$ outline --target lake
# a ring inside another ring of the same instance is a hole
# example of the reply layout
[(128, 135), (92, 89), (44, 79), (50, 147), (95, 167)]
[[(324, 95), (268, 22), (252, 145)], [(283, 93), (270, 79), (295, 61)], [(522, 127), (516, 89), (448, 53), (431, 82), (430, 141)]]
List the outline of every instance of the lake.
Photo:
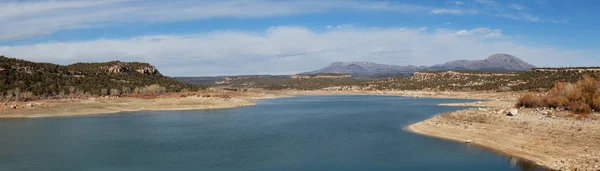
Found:
[(473, 100), (415, 98), (387, 96), (304, 96), (256, 101), (258, 105), (229, 109), (177, 111), (148, 111), (90, 116), (29, 119), (0, 119), (0, 170), (58, 170), (62, 171), (79, 170), (207, 170), (227, 171), (236, 170), (269, 171), (292, 170), (448, 170), (472, 171), (491, 170), (503, 171), (516, 170), (541, 170), (526, 162), (511, 162), (509, 158), (475, 146), (418, 135), (404, 131), (403, 127), (438, 114), (465, 108), (460, 107), (436, 106), (440, 103), (469, 102)]

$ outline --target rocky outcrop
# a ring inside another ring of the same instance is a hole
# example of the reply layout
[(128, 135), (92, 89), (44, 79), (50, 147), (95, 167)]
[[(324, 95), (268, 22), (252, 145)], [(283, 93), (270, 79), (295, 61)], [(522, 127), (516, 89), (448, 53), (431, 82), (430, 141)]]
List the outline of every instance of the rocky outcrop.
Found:
[(153, 67), (145, 67), (135, 70), (139, 73), (146, 75), (157, 75), (159, 73), (157, 69)]
[(117, 63), (117, 64), (110, 66), (104, 66), (100, 68), (107, 70), (107, 72), (114, 73), (121, 73), (130, 72), (130, 70), (129, 66), (125, 63)]
[(100, 69), (107, 71), (105, 72), (114, 73), (131, 73), (135, 72), (146, 75), (160, 75), (159, 71), (153, 66), (149, 65), (145, 66), (132, 66), (128, 63), (124, 62), (115, 62), (117, 63), (107, 66), (101, 66)]

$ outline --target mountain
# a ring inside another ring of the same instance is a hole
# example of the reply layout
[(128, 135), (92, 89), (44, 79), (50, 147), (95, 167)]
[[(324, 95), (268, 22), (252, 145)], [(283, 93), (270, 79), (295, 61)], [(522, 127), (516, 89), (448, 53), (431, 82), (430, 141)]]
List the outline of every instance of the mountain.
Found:
[(461, 60), (453, 61), (442, 64), (434, 65), (426, 69), (428, 70), (478, 70), (495, 71), (523, 71), (531, 69), (536, 67), (514, 56), (507, 54), (495, 54), (490, 56), (484, 60), (475, 60), (471, 61), (467, 60)]
[(514, 56), (507, 54), (494, 54), (483, 60), (460, 60), (452, 61), (442, 64), (434, 65), (430, 67), (409, 65), (405, 66), (380, 64), (369, 62), (335, 62), (321, 69), (314, 71), (302, 73), (300, 74), (320, 74), (327, 73), (350, 74), (354, 76), (371, 76), (384, 75), (407, 74), (411, 74), (418, 71), (436, 71), (459, 70), (474, 70), (497, 71), (523, 71), (536, 67)]
[(188, 90), (196, 90), (202, 87), (195, 85), (182, 83), (169, 77), (162, 76), (158, 70), (153, 66), (147, 63), (114, 61), (101, 63), (78, 63), (65, 66), (48, 63), (38, 63), (19, 59), (0, 56), (0, 100), (26, 100), (46, 98), (59, 98), (82, 97), (111, 95), (115, 96), (129, 94), (153, 94), (165, 92), (176, 92)]
[(363, 62), (335, 62), (329, 65), (324, 68), (314, 71), (302, 73), (300, 74), (316, 74), (329, 73), (350, 74), (354, 76), (365, 76), (386, 75), (405, 74), (409, 74), (421, 70), (425, 69), (425, 67), (420, 67), (411, 65), (405, 66), (392, 65), (382, 64), (375, 63), (362, 61)]

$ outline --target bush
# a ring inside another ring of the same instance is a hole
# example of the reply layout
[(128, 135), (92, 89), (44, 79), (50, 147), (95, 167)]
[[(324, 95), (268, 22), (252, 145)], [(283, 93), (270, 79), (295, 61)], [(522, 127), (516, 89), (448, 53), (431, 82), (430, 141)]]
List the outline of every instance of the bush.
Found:
[(592, 109), (591, 108), (588, 104), (582, 102), (578, 102), (576, 101), (569, 104), (570, 110), (578, 114), (587, 114), (591, 113)]
[[(527, 93), (519, 98), (517, 105), (519, 107), (524, 107), (531, 108), (540, 107), (544, 106), (544, 102), (543, 102), (541, 97), (533, 94), (534, 93)], [(547, 103), (546, 101), (545, 103)]]
[(532, 94), (526, 94), (519, 98), (517, 105), (519, 107), (526, 107), (530, 108), (535, 107), (540, 107), (563, 108), (574, 112), (578, 114), (588, 114), (595, 110), (596, 111), (600, 111), (600, 81), (592, 77), (586, 75), (579, 81), (575, 83), (567, 83), (557, 82), (553, 88), (544, 96), (539, 96)]

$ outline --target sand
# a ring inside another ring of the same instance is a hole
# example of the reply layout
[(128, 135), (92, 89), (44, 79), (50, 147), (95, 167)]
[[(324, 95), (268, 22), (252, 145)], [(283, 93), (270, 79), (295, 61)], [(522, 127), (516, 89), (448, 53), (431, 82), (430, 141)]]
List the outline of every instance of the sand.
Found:
[[(514, 103), (503, 101), (485, 102), (491, 106), (474, 108), (442, 114), (421, 122), (413, 124), (404, 129), (415, 133), (462, 142), (470, 143), (494, 150), (508, 155), (518, 157), (533, 162), (538, 165), (554, 170), (600, 170), (600, 121), (591, 119), (579, 119), (569, 116), (569, 112), (563, 111), (559, 112), (553, 111), (551, 115), (545, 114), (549, 110), (525, 109), (520, 109), (518, 116), (507, 116), (506, 111), (512, 107)], [(485, 103), (473, 104), (480, 107)], [(598, 113), (593, 115), (598, 118)]]
[(255, 105), (254, 100), (258, 99), (273, 98), (278, 98), (284, 95), (268, 93), (243, 93), (230, 98), (216, 97), (186, 96), (187, 97), (173, 96), (163, 96), (149, 99), (128, 97), (112, 98), (97, 98), (77, 99), (43, 100), (28, 102), (7, 102), (0, 107), (0, 118), (30, 118), (75, 116), (101, 114), (106, 114), (122, 112), (153, 110), (186, 110), (213, 109), (230, 108)]

